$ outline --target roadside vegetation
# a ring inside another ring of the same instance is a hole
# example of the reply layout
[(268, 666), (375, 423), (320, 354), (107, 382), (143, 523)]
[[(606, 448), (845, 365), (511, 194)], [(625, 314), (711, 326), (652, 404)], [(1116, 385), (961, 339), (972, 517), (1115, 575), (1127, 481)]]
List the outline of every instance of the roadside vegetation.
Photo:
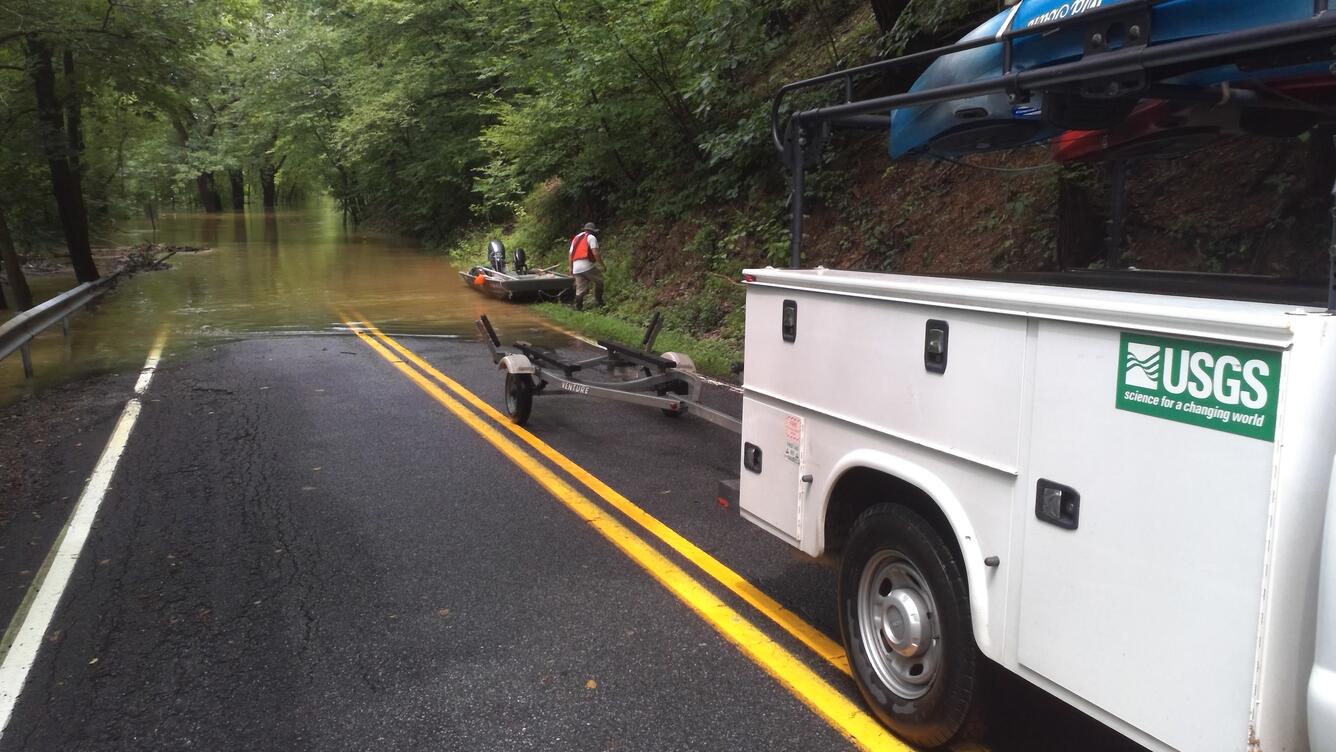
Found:
[[(708, 375), (723, 378), (735, 377), (735, 368), (742, 359), (741, 343), (726, 338), (699, 338), (669, 326), (661, 330), (656, 340), (655, 350), (662, 352), (679, 352), (690, 356), (699, 371)], [(559, 324), (588, 337), (635, 345), (641, 341), (651, 316), (646, 316), (643, 321), (629, 321), (621, 317), (592, 311), (578, 311), (567, 305), (556, 303), (541, 303), (536, 306), (536, 310)]]
[[(742, 269), (786, 261), (787, 184), (769, 134), (769, 98), (784, 81), (953, 41), (998, 9), (993, 0), (382, 0), (0, 0), (0, 200), (0, 261), (8, 276), (1, 290), (22, 305), (22, 263), (59, 248), (82, 281), (99, 273), (91, 249), (105, 228), (126, 217), (184, 210), (214, 212), (269, 209), (331, 196), (348, 221), (406, 233), (466, 264), (480, 262), (488, 238), (527, 250), (533, 267), (562, 265), (569, 237), (587, 220), (602, 226), (609, 292), (607, 309), (566, 321), (587, 331), (643, 322), (657, 308), (672, 330), (720, 353), (736, 353), (742, 338)], [(1102, 266), (1107, 177), (1099, 165), (1053, 169), (1042, 148), (962, 163), (886, 161), (884, 134), (837, 135), (810, 179), (806, 264), (877, 270), (964, 272)], [(1125, 263), (1168, 268), (1306, 275), (1333, 169), (1329, 137), (1320, 134), (1301, 143), (1239, 139), (1173, 164), (1146, 162), (1132, 166)], [(866, 95), (905, 89), (917, 70), (864, 83)]]

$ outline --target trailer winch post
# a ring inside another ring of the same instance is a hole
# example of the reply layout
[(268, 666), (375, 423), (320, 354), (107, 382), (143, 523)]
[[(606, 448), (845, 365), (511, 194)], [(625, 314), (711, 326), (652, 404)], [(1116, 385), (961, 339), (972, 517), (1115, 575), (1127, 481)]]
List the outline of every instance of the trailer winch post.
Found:
[(662, 326), (662, 314), (657, 310), (655, 310), (648, 325), (640, 346), (641, 350), (649, 351), (653, 349)]
[(480, 333), (482, 334), (484, 341), (490, 352), (494, 363), (499, 363), (504, 356), (500, 351), (501, 342), (488, 318), (484, 313), (475, 323)]

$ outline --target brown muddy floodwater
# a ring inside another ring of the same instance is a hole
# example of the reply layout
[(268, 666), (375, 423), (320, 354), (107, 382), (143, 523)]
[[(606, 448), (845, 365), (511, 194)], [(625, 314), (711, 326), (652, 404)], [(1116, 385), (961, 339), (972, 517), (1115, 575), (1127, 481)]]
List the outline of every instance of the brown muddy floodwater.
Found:
[[(524, 307), (490, 299), (468, 288), (444, 256), (428, 253), (408, 238), (345, 227), (339, 214), (324, 208), (268, 214), (170, 214), (159, 218), (156, 242), (210, 248), (211, 252), (173, 257), (170, 270), (142, 273), (122, 283), (97, 305), (72, 318), (68, 342), (57, 325), (32, 342), (36, 379), (25, 381), (17, 352), (0, 363), (0, 406), (50, 385), (90, 375), (139, 369), (160, 327), (168, 332), (166, 357), (178, 357), (195, 348), (243, 338), (347, 331), (334, 310), (335, 305), (361, 314), (388, 333), (476, 338), (473, 322), (485, 312), (511, 337), (556, 345), (562, 336)], [(40, 301), (75, 285), (72, 276), (34, 276), (30, 281)], [(156, 239), (147, 224), (122, 226), (107, 241), (125, 246)]]

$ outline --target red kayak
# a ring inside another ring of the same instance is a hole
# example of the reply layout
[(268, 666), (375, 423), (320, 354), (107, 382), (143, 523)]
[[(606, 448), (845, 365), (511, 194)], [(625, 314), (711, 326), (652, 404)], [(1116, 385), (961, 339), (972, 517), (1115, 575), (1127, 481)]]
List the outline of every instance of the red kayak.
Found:
[(1053, 156), (1060, 162), (1089, 159), (1127, 159), (1146, 156), (1172, 157), (1199, 149), (1221, 134), (1247, 134), (1285, 138), (1301, 135), (1322, 120), (1330, 120), (1336, 111), (1336, 78), (1321, 76), (1266, 83), (1251, 82), (1217, 87), (1208, 97), (1198, 93), (1190, 100), (1147, 100), (1115, 128), (1097, 131), (1067, 131), (1052, 141)]

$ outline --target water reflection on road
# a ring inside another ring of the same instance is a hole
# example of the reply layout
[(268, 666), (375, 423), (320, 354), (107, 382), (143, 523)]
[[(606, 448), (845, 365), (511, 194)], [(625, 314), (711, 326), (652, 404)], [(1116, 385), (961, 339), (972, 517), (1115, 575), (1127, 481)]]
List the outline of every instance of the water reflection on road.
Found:
[[(328, 332), (342, 327), (332, 307), (338, 305), (361, 313), (388, 332), (474, 337), (473, 320), (487, 312), (511, 338), (556, 343), (560, 335), (523, 307), (489, 299), (467, 288), (444, 256), (427, 253), (410, 240), (390, 234), (345, 227), (337, 213), (318, 209), (267, 214), (169, 214), (159, 219), (155, 240), (166, 244), (208, 247), (210, 252), (173, 257), (169, 271), (140, 274), (123, 283), (94, 310), (74, 317), (68, 342), (56, 326), (33, 343), (36, 380), (24, 382), (18, 354), (0, 362), (0, 405), (44, 386), (89, 374), (138, 368), (160, 326), (170, 331), (168, 355), (231, 338), (290, 333)], [(42, 300), (74, 285), (72, 279), (60, 276), (33, 278), (36, 296)], [(119, 245), (154, 240), (155, 232), (146, 225), (123, 227), (111, 239)]]

